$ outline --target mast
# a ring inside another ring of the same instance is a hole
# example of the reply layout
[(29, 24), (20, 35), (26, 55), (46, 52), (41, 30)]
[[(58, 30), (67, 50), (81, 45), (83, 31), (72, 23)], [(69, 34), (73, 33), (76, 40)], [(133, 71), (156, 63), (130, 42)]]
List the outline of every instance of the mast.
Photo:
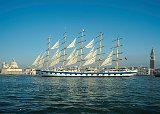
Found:
[(47, 62), (46, 60), (47, 67), (47, 71), (49, 69), (49, 65), (50, 57), (50, 51), (51, 47), (50, 49), (50, 43), (51, 35), (49, 35), (48, 38), (48, 42), (47, 55)]
[(116, 52), (116, 70), (120, 69), (119, 68), (119, 58), (118, 53), (119, 49), (118, 51), (119, 47), (119, 39), (117, 39)]
[(99, 53), (98, 66), (99, 71), (100, 70), (101, 64), (101, 60), (102, 48), (102, 36), (103, 36), (102, 32), (100, 32), (99, 41), (100, 39), (99, 44)]
[(63, 35), (63, 39), (64, 43), (63, 41), (64, 49), (64, 53), (63, 51), (64, 55), (62, 66), (64, 70), (65, 68), (66, 56), (66, 47), (67, 49), (66, 44), (66, 31)]
[(79, 42), (80, 44), (80, 69), (82, 69), (83, 57), (83, 50), (84, 46), (83, 48), (84, 37), (85, 35), (84, 34), (85, 30), (83, 29), (82, 28), (82, 32), (78, 33), (80, 34), (81, 41)]
[(116, 57), (115, 62), (116, 60), (116, 67), (115, 67), (117, 71), (119, 68), (119, 60), (122, 60), (120, 59), (119, 58), (119, 54), (123, 54), (121, 53), (123, 52), (119, 53), (119, 47), (123, 46), (121, 44), (120, 46), (119, 40), (123, 39), (121, 38), (118, 38), (112, 42), (116, 42), (116, 46), (113, 48), (116, 48), (116, 54), (115, 52)]

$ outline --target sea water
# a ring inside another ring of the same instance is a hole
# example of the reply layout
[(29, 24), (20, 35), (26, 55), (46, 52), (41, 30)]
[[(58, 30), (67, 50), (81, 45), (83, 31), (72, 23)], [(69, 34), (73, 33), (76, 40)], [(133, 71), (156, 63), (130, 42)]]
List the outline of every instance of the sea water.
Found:
[(108, 114), (108, 113), (115, 114), (119, 114), (123, 113), (130, 114), (160, 114), (160, 78), (152, 76), (146, 76), (124, 77), (96, 77), (92, 78), (78, 77), (51, 77), (29, 76), (6, 76), (0, 75), (0, 113), (4, 114), (7, 113), (19, 113), (23, 114), (27, 113), (48, 114), (72, 114), (72, 113), (76, 114), (80, 113), (85, 114), (85, 113), (90, 114), (103, 114), (101, 113)]

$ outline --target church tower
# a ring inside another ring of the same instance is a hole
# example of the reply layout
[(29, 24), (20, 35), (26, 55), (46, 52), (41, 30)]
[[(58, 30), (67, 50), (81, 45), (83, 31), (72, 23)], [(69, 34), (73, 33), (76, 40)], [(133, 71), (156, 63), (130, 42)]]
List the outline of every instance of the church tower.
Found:
[(155, 53), (153, 47), (150, 54), (150, 73), (152, 76), (155, 69)]

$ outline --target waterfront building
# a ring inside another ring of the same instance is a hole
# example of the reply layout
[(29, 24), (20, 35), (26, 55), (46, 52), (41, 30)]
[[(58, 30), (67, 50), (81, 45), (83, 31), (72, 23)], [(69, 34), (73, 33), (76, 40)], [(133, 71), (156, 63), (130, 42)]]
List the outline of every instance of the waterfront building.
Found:
[(24, 70), (24, 74), (27, 75), (36, 75), (36, 69), (32, 68), (27, 68), (25, 69)]
[(150, 75), (150, 68), (146, 67), (138, 67), (138, 69), (137, 67), (138, 71), (137, 75)]
[(153, 75), (155, 68), (155, 53), (153, 47), (150, 54), (150, 75)]
[(22, 74), (22, 69), (18, 67), (18, 66), (15, 60), (13, 59), (11, 63), (9, 64), (5, 62), (2, 63), (1, 75), (2, 74), (18, 74), (16, 75), (21, 74)]

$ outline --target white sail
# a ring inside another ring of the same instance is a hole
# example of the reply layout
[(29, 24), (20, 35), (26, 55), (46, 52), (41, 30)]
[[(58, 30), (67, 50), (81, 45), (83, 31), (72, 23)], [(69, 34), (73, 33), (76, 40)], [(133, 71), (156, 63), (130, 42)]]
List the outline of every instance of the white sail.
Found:
[(68, 57), (67, 60), (71, 59), (74, 54), (76, 50), (76, 47)]
[(38, 62), (38, 65), (43, 64), (44, 60), (45, 53), (42, 55), (41, 56)]
[(101, 66), (105, 66), (113, 64), (112, 63), (112, 59), (113, 51), (111, 51), (107, 58), (105, 60), (101, 65)]
[(96, 57), (91, 58), (93, 59), (89, 59), (82, 65), (85, 66), (86, 66), (94, 63), (96, 59)]
[(59, 39), (53, 46), (51, 49), (59, 48)]
[(59, 63), (60, 59), (60, 53), (59, 48), (56, 53), (52, 58), (52, 63), (51, 61), (50, 67), (51, 67)]
[(71, 65), (77, 63), (78, 57), (78, 51), (76, 49), (75, 51), (72, 57), (71, 57), (66, 65), (66, 66)]
[(44, 58), (42, 58), (39, 63), (38, 69), (39, 68), (43, 68), (44, 64)]
[(42, 68), (44, 66), (45, 58), (45, 54), (47, 53), (43, 53), (43, 56), (42, 54), (38, 62), (38, 68)]
[(59, 52), (61, 52), (59, 50), (59, 48), (53, 56), (52, 56), (51, 60), (54, 60)]
[(36, 59), (32, 65), (37, 67), (38, 68), (42, 68), (39, 66), (43, 66), (44, 60), (44, 58), (45, 52), (42, 56), (42, 52)]
[(94, 39), (90, 41), (85, 47), (86, 48), (92, 48), (93, 47)]
[(39, 69), (43, 68), (43, 64), (42, 64), (37, 67)]
[(84, 59), (86, 60), (90, 58), (90, 57), (94, 52), (94, 46), (89, 53), (88, 53)]
[(95, 50), (90, 57), (83, 65), (84, 66), (89, 65), (94, 63), (96, 59), (97, 50)]
[(71, 48), (75, 47), (76, 42), (76, 38), (75, 38), (67, 48)]
[(38, 64), (39, 59), (40, 60), (42, 53), (40, 53), (33, 63), (32, 66), (37, 66)]

